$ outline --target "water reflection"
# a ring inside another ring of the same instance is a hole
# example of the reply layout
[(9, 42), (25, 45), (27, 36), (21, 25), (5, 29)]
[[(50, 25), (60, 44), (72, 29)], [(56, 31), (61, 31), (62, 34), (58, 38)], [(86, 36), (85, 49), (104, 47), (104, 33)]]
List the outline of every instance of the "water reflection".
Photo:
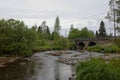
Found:
[(7, 64), (9, 66), (1, 68), (0, 69), (0, 80), (28, 80), (28, 76), (29, 77), (34, 74), (34, 63), (32, 62), (30, 62), (26, 60), (17, 60), (16, 62)]
[[(24, 59), (22, 60), (17, 60), (16, 62), (7, 64), (9, 66), (1, 68), (0, 69), (0, 80), (68, 80), (68, 79), (71, 74), (71, 66), (69, 65), (64, 64), (56, 62), (56, 59), (57, 61), (58, 57), (38, 53), (39, 54), (36, 54), (32, 57), (30, 61)], [(41, 63), (42, 61), (42, 65), (41, 67)]]
[[(69, 65), (64, 64), (60, 63), (59, 64), (56, 60), (58, 59), (58, 57), (52, 56), (49, 55), (49, 56), (41, 54), (39, 54), (39, 57), (43, 63), (43, 64), (42, 68), (38, 70), (37, 67), (35, 72), (37, 73), (34, 75), (34, 79), (30, 79), (33, 80), (68, 80), (68, 79), (71, 74), (71, 66)], [(38, 55), (37, 53), (35, 56)]]

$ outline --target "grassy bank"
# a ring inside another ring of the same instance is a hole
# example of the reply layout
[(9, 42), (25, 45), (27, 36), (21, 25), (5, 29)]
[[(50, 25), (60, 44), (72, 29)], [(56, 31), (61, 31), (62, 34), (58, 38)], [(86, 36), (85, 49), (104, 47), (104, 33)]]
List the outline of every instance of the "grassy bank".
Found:
[(38, 52), (49, 51), (54, 50), (63, 50), (67, 49), (67, 48), (60, 46), (40, 46), (33, 49), (34, 52)]
[(103, 60), (96, 60), (94, 59), (92, 60), (78, 63), (76, 67), (76, 80), (119, 80), (120, 78), (120, 66), (119, 68), (120, 64), (120, 59), (116, 60), (111, 60), (107, 63)]
[(88, 51), (94, 52), (107, 53), (119, 53), (120, 52), (120, 48), (116, 45), (111, 44), (109, 45), (98, 45), (92, 46), (87, 48)]

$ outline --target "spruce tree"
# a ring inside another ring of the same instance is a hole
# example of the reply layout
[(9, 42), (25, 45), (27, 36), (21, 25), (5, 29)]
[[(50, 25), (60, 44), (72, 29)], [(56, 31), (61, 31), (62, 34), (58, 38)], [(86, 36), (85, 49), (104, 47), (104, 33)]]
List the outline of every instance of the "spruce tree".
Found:
[(50, 34), (50, 31), (48, 25), (47, 27), (47, 34), (51, 35)]
[(61, 28), (60, 25), (60, 21), (58, 15), (55, 21), (54, 28), (54, 33), (53, 31), (54, 38), (53, 36), (54, 40), (55, 40), (59, 39), (59, 35), (60, 37), (59, 32)]
[(106, 32), (105, 25), (103, 21), (101, 21), (99, 29), (99, 37), (106, 37)]
[(96, 32), (96, 36), (98, 39), (99, 34), (97, 30)]
[(39, 26), (38, 29), (38, 33), (43, 33), (41, 26)]
[(60, 33), (59, 32), (60, 28), (61, 30), (60, 23), (59, 17), (58, 15), (55, 21), (54, 28), (54, 32)]

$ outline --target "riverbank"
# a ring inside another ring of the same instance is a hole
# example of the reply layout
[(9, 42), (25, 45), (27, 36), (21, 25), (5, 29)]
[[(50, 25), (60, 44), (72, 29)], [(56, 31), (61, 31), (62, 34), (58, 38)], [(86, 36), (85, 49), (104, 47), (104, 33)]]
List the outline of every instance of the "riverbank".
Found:
[[(50, 51), (50, 53), (46, 55), (59, 56), (61, 57), (56, 61), (63, 63), (72, 65), (70, 64), (74, 64), (80, 61), (92, 58), (101, 58), (105, 60), (108, 60), (112, 58), (120, 58), (120, 54), (115, 53), (109, 54), (105, 55), (107, 54), (101, 53), (92, 52), (82, 51), (83, 52), (76, 51), (62, 50), (58, 51), (53, 51), (55, 52)], [(0, 67), (4, 67), (8, 65), (5, 64), (15, 62), (17, 60), (23, 58), (20, 56), (15, 55), (13, 56), (0, 56)]]
[(6, 56), (0, 57), (0, 64), (2, 64), (2, 67), (0, 69), (0, 76), (1, 74), (0, 80), (32, 80), (64, 80), (68, 80), (71, 75), (76, 73), (75, 72), (74, 68), (75, 64), (76, 64), (81, 61), (87, 61), (91, 59), (91, 58), (95, 58), (99, 59), (104, 58), (108, 58), (108, 62), (110, 57), (111, 59), (112, 57), (116, 58), (118, 57), (119, 59), (120, 55), (118, 54), (111, 54), (107, 55), (102, 53), (90, 52), (84, 51), (78, 52), (80, 51), (66, 50), (61, 50), (59, 51), (51, 51), (39, 52), (35, 53), (30, 57), (25, 58), (17, 56)]
[(7, 63), (11, 63), (17, 61), (15, 60), (22, 58), (19, 56), (11, 56), (7, 57), (4, 56), (0, 57), (0, 67), (5, 67)]

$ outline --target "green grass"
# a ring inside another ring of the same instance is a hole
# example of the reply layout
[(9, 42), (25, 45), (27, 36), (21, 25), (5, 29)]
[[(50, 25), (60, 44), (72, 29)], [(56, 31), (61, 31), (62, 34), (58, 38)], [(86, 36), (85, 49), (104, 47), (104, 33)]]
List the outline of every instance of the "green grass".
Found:
[(120, 80), (120, 59), (116, 60), (113, 59), (112, 61), (111, 59), (109, 63), (104, 62), (106, 61), (93, 59), (92, 60), (78, 63), (76, 66), (76, 80)]
[(90, 51), (95, 52), (108, 53), (116, 53), (120, 52), (120, 48), (118, 46), (114, 45), (96, 45), (94, 46), (88, 47), (87, 50)]

